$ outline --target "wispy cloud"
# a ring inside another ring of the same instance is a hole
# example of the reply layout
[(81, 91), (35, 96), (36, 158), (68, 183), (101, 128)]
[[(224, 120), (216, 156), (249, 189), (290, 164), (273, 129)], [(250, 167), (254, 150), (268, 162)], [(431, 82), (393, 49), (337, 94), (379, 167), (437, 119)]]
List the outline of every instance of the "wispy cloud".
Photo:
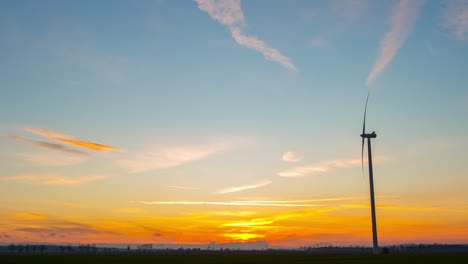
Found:
[(44, 200), (42, 201), (50, 205), (60, 207), (77, 208), (89, 208), (90, 206), (86, 204), (76, 203), (69, 202), (65, 201), (55, 200)]
[(60, 151), (83, 156), (89, 156), (89, 153), (78, 150), (63, 145), (67, 145), (93, 151), (104, 153), (110, 151), (124, 151), (121, 149), (116, 147), (94, 142), (76, 139), (68, 135), (62, 134), (57, 133), (50, 130), (39, 128), (26, 128), (25, 130), (33, 134), (35, 134), (57, 142), (58, 143), (52, 143), (50, 142), (31, 139), (25, 137), (13, 135), (5, 135), (6, 138), (13, 140), (21, 141), (29, 143), (39, 147), (54, 150)]
[(5, 239), (11, 238), (11, 237), (8, 233), (4, 232), (1, 232), (0, 235), (0, 239), (4, 238)]
[(77, 147), (98, 152), (119, 151), (124, 151), (117, 147), (89, 141), (85, 141), (73, 138), (72, 136), (57, 133), (50, 130), (39, 128), (26, 128), (26, 131), (30, 132), (55, 141), (60, 143)]
[(425, 1), (422, 0), (400, 0), (394, 7), (389, 21), (390, 27), (389, 31), (386, 32), (380, 43), (379, 53), (375, 63), (366, 81), (366, 85), (370, 86), (378, 76), (393, 59), (397, 52), (402, 46), (407, 37), (411, 31), (413, 25), (418, 15), (419, 10)]
[(115, 212), (122, 214), (141, 214), (146, 212), (146, 211), (140, 208), (123, 208), (119, 209), (116, 209)]
[(446, 0), (447, 5), (444, 11), (443, 18), (444, 19), (443, 23), (443, 27), (447, 28), (454, 33), (457, 38), (461, 40), (468, 40), (468, 0)]
[(45, 185), (79, 185), (98, 180), (105, 178), (104, 176), (99, 175), (77, 176), (63, 176), (55, 174), (24, 174), (22, 175), (12, 176), (0, 178), (5, 181), (24, 183), (30, 184)]
[(84, 156), (89, 156), (90, 154), (85, 152), (66, 147), (62, 145), (43, 141), (39, 141), (19, 136), (10, 135), (6, 135), (5, 137), (12, 140), (23, 141), (29, 143), (38, 147), (54, 150), (65, 152), (77, 155)]
[(292, 151), (286, 151), (282, 156), (282, 160), (286, 162), (292, 163), (300, 161), (302, 158), (299, 154), (299, 153)]
[(277, 203), (266, 203), (260, 202), (256, 203), (247, 201), (141, 201), (140, 203), (148, 205), (214, 205), (237, 206), (256, 206), (279, 207), (311, 207), (322, 206), (324, 205), (308, 204), (299, 204)]
[[(312, 175), (316, 174), (325, 173), (335, 169), (347, 168), (361, 165), (361, 158), (353, 158), (351, 159), (340, 159), (334, 160), (324, 161), (314, 164), (307, 166), (301, 166), (288, 169), (277, 173), (279, 176), (286, 177), (298, 177)], [(390, 159), (389, 157), (385, 156), (376, 156), (374, 159), (375, 162), (381, 162)]]
[(242, 32), (242, 28), (246, 25), (245, 20), (241, 7), (240, 0), (194, 0), (197, 2), (199, 9), (206, 12), (215, 20), (224, 25), (229, 27), (232, 37), (238, 44), (257, 51), (263, 55), (265, 59), (278, 62), (284, 67), (296, 71), (298, 70), (290, 60), (290, 59), (281, 54), (279, 50), (269, 47), (265, 42), (255, 37), (246, 35)]
[(199, 188), (189, 187), (183, 186), (169, 185), (170, 186), (166, 186), (170, 188), (183, 189), (192, 190), (196, 190)]
[(321, 198), (313, 199), (291, 200), (249, 200), (227, 201), (140, 201), (140, 203), (148, 205), (214, 205), (237, 206), (253, 206), (259, 207), (263, 206), (268, 207), (321, 207), (332, 205), (336, 202), (345, 201), (359, 200), (364, 199), (368, 199), (368, 196), (361, 196), (357, 197), (339, 197)]
[(253, 189), (261, 187), (268, 185), (272, 183), (272, 181), (268, 180), (263, 180), (259, 182), (253, 184), (240, 186), (232, 187), (225, 188), (220, 190), (215, 193), (219, 194), (223, 194), (237, 192), (246, 190), (251, 189)]
[(200, 145), (167, 145), (155, 146), (139, 153), (134, 154), (125, 159), (119, 160), (118, 164), (132, 172), (140, 172), (152, 170), (164, 169), (179, 166), (188, 163), (205, 159), (220, 152), (229, 150), (244, 145), (244, 143), (236, 140), (229, 141), (217, 142)]
[(34, 154), (29, 154), (22, 153), (24, 154), (18, 154), (17, 156), (30, 163), (30, 164), (42, 166), (68, 166), (77, 164), (81, 163), (86, 160), (88, 155), (64, 155), (60, 153)]
[[(408, 206), (388, 205), (377, 205), (376, 207), (377, 209), (386, 210), (407, 211), (438, 211), (442, 209), (435, 207), (412, 207)], [(344, 205), (340, 205), (345, 208), (360, 209), (366, 209), (370, 208), (370, 204), (346, 204)]]

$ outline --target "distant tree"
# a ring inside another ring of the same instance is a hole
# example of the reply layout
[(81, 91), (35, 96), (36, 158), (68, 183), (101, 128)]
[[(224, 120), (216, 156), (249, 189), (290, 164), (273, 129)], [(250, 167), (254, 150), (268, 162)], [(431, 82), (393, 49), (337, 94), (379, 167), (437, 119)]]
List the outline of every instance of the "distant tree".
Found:
[(23, 245), (19, 245), (17, 246), (19, 254), (21, 254), (24, 249), (24, 246)]
[(40, 245), (39, 248), (41, 254), (43, 254), (44, 251), (46, 247), (45, 245)]
[(33, 253), (34, 254), (35, 254), (37, 249), (37, 245), (31, 245), (31, 249)]
[(60, 247), (61, 254), (63, 254), (66, 248), (65, 246), (60, 246), (59, 249)]
[(68, 245), (67, 248), (68, 253), (70, 254), (73, 250), (72, 246), (70, 245)]
[(93, 252), (94, 253), (96, 253), (97, 250), (96, 245), (94, 242), (92, 246)]
[(10, 251), (10, 252), (12, 255), (16, 247), (14, 244), (10, 244), (8, 247)]
[(130, 251), (131, 250), (131, 246), (129, 244), (127, 247), (127, 251)]
[(25, 246), (25, 251), (27, 255), (29, 252), (30, 247), (27, 243)]

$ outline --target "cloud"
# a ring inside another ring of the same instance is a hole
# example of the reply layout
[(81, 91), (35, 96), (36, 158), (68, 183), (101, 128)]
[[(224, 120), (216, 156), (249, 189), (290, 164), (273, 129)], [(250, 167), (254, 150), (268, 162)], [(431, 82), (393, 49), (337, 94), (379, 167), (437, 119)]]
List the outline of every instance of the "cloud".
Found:
[(34, 145), (43, 148), (60, 151), (82, 156), (89, 156), (90, 154), (85, 152), (73, 149), (63, 146), (59, 144), (56, 144), (43, 141), (38, 141), (19, 136), (9, 135), (4, 136), (9, 139), (19, 141), (23, 141)]
[(309, 204), (299, 204), (277, 203), (259, 202), (237, 201), (220, 201), (222, 202), (216, 201), (140, 201), (140, 203), (147, 205), (213, 205), (236, 206), (252, 206), (283, 207), (310, 207), (321, 206), (323, 205)]
[(448, 29), (453, 32), (456, 37), (461, 40), (468, 40), (468, 0), (451, 0), (447, 1), (447, 5), (444, 11), (443, 16), (444, 21), (442, 26)]
[(64, 155), (60, 153), (48, 153), (47, 155), (41, 154), (18, 154), (19, 157), (34, 165), (45, 166), (68, 166), (78, 164), (86, 160), (89, 153), (84, 153), (87, 155), (74, 155), (72, 156), (68, 155)]
[(367, 199), (369, 198), (366, 196), (362, 196), (358, 197), (342, 197), (322, 198), (314, 199), (292, 200), (253, 200), (223, 201), (140, 201), (141, 204), (150, 205), (210, 205), (237, 206), (272, 207), (319, 207), (330, 206), (328, 204), (343, 201)]
[(11, 182), (15, 182), (31, 184), (46, 185), (79, 185), (98, 180), (105, 178), (104, 176), (96, 175), (68, 177), (70, 176), (62, 176), (54, 174), (24, 174), (22, 175), (6, 177), (2, 178), (2, 180)]
[[(325, 161), (307, 166), (301, 166), (292, 168), (282, 171), (278, 172), (277, 175), (284, 177), (298, 177), (323, 173), (325, 173), (335, 169), (346, 168), (357, 166), (361, 165), (361, 158), (356, 158), (354, 159), (341, 159)], [(374, 162), (383, 162), (391, 158), (384, 156), (374, 156)]]
[(245, 143), (239, 143), (234, 140), (230, 142), (218, 142), (201, 145), (186, 145), (164, 146), (155, 146), (140, 153), (133, 154), (126, 159), (122, 159), (118, 161), (118, 164), (132, 172), (142, 172), (152, 170), (164, 169), (179, 166), (188, 163), (205, 159), (220, 152), (233, 149)]
[(286, 162), (292, 163), (300, 161), (302, 158), (297, 152), (291, 151), (286, 151), (282, 156), (282, 160)]
[(88, 141), (79, 140), (67, 135), (61, 134), (56, 133), (50, 130), (38, 128), (26, 128), (26, 131), (56, 141), (60, 143), (77, 147), (98, 152), (119, 151), (124, 151), (117, 147), (112, 146), (94, 142)]
[(64, 201), (54, 200), (44, 200), (45, 203), (55, 206), (60, 207), (77, 208), (89, 208), (89, 205), (77, 203), (73, 203)]
[(420, 8), (424, 2), (423, 0), (400, 0), (394, 7), (390, 19), (390, 30), (387, 31), (380, 43), (379, 54), (375, 63), (366, 81), (366, 85), (370, 86), (378, 76), (393, 59), (397, 52), (401, 47), (409, 34), (416, 19)]
[(170, 186), (166, 186), (170, 188), (183, 189), (192, 190), (196, 190), (199, 188), (190, 187), (180, 186), (172, 185), (168, 185)]
[(145, 213), (145, 210), (144, 210), (140, 208), (123, 208), (121, 209), (116, 209), (115, 212), (123, 214), (140, 214)]
[(245, 19), (240, 4), (240, 0), (194, 0), (197, 2), (199, 9), (209, 14), (213, 19), (226, 26), (230, 29), (232, 37), (238, 44), (257, 51), (261, 53), (265, 59), (278, 62), (284, 67), (296, 71), (298, 70), (291, 61), (278, 50), (270, 47), (264, 42), (255, 37), (243, 34), (241, 29), (245, 26)]
[(4, 232), (1, 232), (0, 235), (0, 239), (5, 238), (11, 238), (11, 237), (8, 233)]
[(109, 233), (113, 234), (116, 232), (105, 231), (96, 229), (88, 225), (78, 224), (78, 226), (66, 224), (62, 226), (56, 226), (34, 227), (16, 228), (15, 231), (28, 233), (33, 234), (41, 235), (43, 237), (54, 237), (61, 233), (60, 237), (64, 237), (64, 234), (69, 235), (90, 235), (105, 234), (109, 234)]
[(261, 187), (268, 185), (272, 183), (272, 181), (268, 180), (264, 180), (257, 183), (249, 185), (246, 185), (234, 187), (230, 187), (222, 189), (216, 192), (218, 194), (224, 194), (229, 193), (242, 191), (250, 189), (253, 189)]

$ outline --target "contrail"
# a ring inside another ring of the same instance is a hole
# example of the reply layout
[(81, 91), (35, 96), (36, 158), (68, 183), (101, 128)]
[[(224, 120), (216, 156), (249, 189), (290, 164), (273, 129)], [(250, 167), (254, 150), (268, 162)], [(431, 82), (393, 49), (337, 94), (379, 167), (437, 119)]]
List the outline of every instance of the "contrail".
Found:
[(425, 0), (400, 0), (394, 7), (390, 19), (390, 29), (386, 33), (381, 41), (379, 49), (379, 54), (375, 63), (366, 81), (366, 86), (371, 86), (374, 81), (377, 77), (393, 59), (397, 52), (401, 47), (409, 34), (414, 23), (415, 22), (420, 8), (423, 4)]

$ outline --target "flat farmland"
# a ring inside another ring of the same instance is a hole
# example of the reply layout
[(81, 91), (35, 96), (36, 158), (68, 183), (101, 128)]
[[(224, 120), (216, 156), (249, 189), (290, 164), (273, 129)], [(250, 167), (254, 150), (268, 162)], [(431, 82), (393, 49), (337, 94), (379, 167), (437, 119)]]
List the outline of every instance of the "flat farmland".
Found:
[(468, 263), (468, 253), (436, 253), (414, 254), (400, 254), (378, 255), (378, 256), (367, 254), (322, 254), (302, 252), (235, 252), (193, 253), (183, 252), (181, 253), (160, 253), (138, 254), (118, 254), (114, 253), (104, 254), (89, 254), (39, 255), (4, 255), (0, 256), (0, 263), (4, 264), (39, 263), (49, 264), (62, 263), (100, 263), (126, 263), (213, 263), (305, 263), (325, 263), (329, 264), (338, 263), (352, 264), (356, 263), (387, 263), (406, 264), (423, 263), (428, 264), (435, 263)]

